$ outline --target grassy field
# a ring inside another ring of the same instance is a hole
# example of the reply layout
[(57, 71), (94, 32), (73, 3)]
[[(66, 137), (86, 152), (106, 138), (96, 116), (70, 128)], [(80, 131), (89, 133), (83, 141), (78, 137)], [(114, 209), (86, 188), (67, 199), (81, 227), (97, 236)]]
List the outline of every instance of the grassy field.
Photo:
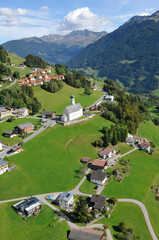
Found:
[(3, 174), (0, 178), (0, 199), (7, 199), (16, 197), (25, 196), (41, 193), (70, 190), (75, 187), (80, 180), (76, 172), (82, 165), (80, 162), (81, 157), (86, 156), (90, 157), (93, 159), (97, 157), (97, 151), (93, 147), (91, 143), (101, 135), (100, 129), (101, 130), (103, 126), (110, 126), (112, 123), (96, 115), (94, 118), (86, 122), (68, 127), (64, 127), (60, 125), (56, 125), (55, 127), (46, 129), (46, 130), (32, 140), (24, 144), (25, 151), (17, 155), (10, 157), (10, 160), (16, 164), (17, 169), (11, 172)]
[(1, 204), (0, 207), (0, 212), (2, 217), (4, 218), (0, 218), (1, 240), (29, 240), (27, 239), (34, 240), (40, 239), (51, 240), (49, 239), (56, 240), (67, 240), (67, 232), (69, 229), (68, 225), (65, 220), (60, 223), (58, 221), (59, 217), (54, 213), (54, 211), (47, 206), (43, 206), (43, 208), (40, 213), (39, 216), (35, 217), (33, 216), (29, 217), (27, 221), (22, 220), (22, 219), (19, 214), (18, 214), (10, 207), (14, 204), (13, 203), (9, 203), (5, 204)]
[(141, 238), (139, 239), (144, 240), (150, 240), (152, 239), (149, 233), (144, 217), (139, 207), (134, 204), (128, 203), (118, 203), (111, 215), (109, 219), (107, 218), (102, 218), (102, 219), (98, 221), (98, 223), (107, 224), (108, 224), (110, 229), (113, 236), (113, 239), (117, 239), (114, 235), (117, 233), (114, 228), (118, 226), (120, 222), (124, 221), (126, 224), (128, 228), (133, 228), (135, 233), (135, 236), (139, 236), (139, 234)]
[(16, 136), (12, 138), (8, 138), (3, 136), (3, 133), (7, 130), (14, 130), (15, 125), (16, 126), (27, 122), (31, 122), (32, 124), (36, 124), (38, 121), (38, 119), (28, 118), (21, 118), (17, 119), (12, 122), (6, 122), (8, 121), (0, 123), (0, 138), (3, 142), (5, 144), (9, 145), (13, 145), (21, 141), (23, 139), (21, 138), (22, 137)]
[(154, 95), (158, 97), (159, 97), (159, 89), (157, 89), (152, 92), (153, 94)]
[(136, 151), (124, 157), (125, 159), (129, 159), (131, 164), (131, 170), (130, 175), (124, 178), (121, 183), (111, 180), (107, 185), (102, 193), (109, 197), (114, 196), (118, 198), (130, 198), (139, 200), (143, 203), (144, 203), (148, 210), (152, 224), (158, 236), (159, 236), (159, 232), (158, 223), (159, 213), (158, 208), (159, 204), (155, 199), (155, 194), (151, 192), (151, 186), (159, 184), (159, 162), (158, 158), (159, 154), (158, 150), (151, 155), (148, 154), (142, 151), (136, 150)]
[(112, 146), (115, 150), (120, 151), (120, 154), (124, 154), (124, 153), (128, 152), (133, 149), (132, 147), (125, 143), (121, 143), (121, 142), (116, 145), (117, 146)]
[(159, 147), (159, 127), (154, 125), (155, 124), (151, 121), (144, 121), (146, 122), (141, 125), (140, 126), (138, 132), (138, 136), (141, 136), (147, 138), (147, 139), (155, 144), (155, 146)]
[(14, 54), (8, 53), (8, 57), (10, 58), (12, 64), (13, 62), (15, 65), (19, 65), (19, 64), (24, 62), (25, 60), (25, 59), (18, 56)]
[(49, 110), (53, 110), (57, 112), (57, 114), (62, 114), (63, 111), (66, 106), (70, 105), (70, 95), (73, 93), (75, 95), (75, 99), (76, 103), (81, 103), (81, 104), (83, 107), (88, 106), (92, 104), (99, 99), (102, 95), (102, 93), (98, 91), (92, 91), (92, 94), (90, 95), (89, 96), (84, 94), (84, 89), (82, 88), (79, 89), (75, 88), (72, 87), (64, 83), (63, 82), (64, 85), (62, 89), (59, 92), (55, 93), (51, 93), (44, 90), (39, 87), (34, 87), (35, 95), (41, 103), (42, 104), (41, 111), (42, 109)]

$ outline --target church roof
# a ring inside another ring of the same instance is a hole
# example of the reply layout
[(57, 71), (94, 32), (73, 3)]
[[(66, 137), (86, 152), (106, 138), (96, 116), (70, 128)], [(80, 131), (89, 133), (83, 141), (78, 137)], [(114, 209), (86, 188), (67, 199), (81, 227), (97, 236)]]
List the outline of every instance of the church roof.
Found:
[(74, 112), (75, 112), (79, 111), (82, 107), (80, 103), (79, 103), (72, 105), (68, 106), (65, 108), (68, 112), (70, 114)]

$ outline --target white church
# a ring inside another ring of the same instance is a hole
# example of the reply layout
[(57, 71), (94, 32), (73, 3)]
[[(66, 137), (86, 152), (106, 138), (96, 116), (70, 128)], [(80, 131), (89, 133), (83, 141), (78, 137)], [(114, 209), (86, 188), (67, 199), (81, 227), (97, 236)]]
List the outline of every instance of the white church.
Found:
[(63, 112), (63, 114), (61, 118), (61, 121), (64, 122), (71, 121), (81, 117), (82, 115), (83, 117), (83, 108), (80, 103), (75, 104), (75, 96), (73, 94), (70, 96), (71, 100), (71, 105), (66, 107)]

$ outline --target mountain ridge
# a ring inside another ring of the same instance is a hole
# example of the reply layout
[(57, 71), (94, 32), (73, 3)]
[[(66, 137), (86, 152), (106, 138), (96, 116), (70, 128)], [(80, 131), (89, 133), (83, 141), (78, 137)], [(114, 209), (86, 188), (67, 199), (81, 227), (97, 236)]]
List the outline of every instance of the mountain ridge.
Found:
[(20, 39), (18, 40), (14, 40), (3, 43), (2, 45), (7, 51), (12, 52), (21, 57), (25, 57), (26, 55), (31, 54), (36, 55), (43, 58), (46, 61), (50, 63), (61, 63), (65, 64), (66, 63), (72, 58), (76, 55), (77, 55), (80, 50), (90, 44), (96, 41), (107, 34), (106, 32), (94, 32), (86, 30), (80, 31), (74, 31), (66, 35), (61, 35), (55, 34), (45, 35), (39, 38), (34, 36), (34, 37)]

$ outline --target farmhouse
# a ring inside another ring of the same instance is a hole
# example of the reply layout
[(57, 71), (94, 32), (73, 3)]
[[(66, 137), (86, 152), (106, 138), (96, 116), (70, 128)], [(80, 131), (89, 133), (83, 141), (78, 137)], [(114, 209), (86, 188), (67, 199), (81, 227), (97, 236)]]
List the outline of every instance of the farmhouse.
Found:
[(8, 168), (8, 162), (6, 161), (0, 160), (0, 175), (6, 172)]
[(102, 169), (106, 169), (107, 167), (107, 161), (105, 160), (96, 159), (92, 162), (91, 167), (91, 169), (95, 170)]
[(59, 204), (59, 206), (66, 209), (73, 205), (74, 200), (73, 197), (73, 193), (71, 192), (64, 192), (58, 196), (55, 200), (55, 202)]
[(42, 114), (42, 118), (51, 118), (55, 117), (56, 113), (57, 112), (51, 111), (43, 111)]
[(90, 204), (93, 209), (98, 209), (96, 210), (102, 211), (104, 209), (105, 205), (106, 198), (107, 197), (103, 196), (97, 194), (93, 194), (90, 201)]
[(112, 95), (106, 95), (108, 96), (104, 96), (104, 101), (113, 102), (114, 100), (114, 96)]
[(98, 169), (100, 170), (97, 170), (92, 172), (90, 177), (90, 181), (99, 185), (104, 185), (107, 179), (108, 179), (107, 174), (108, 173), (101, 171), (103, 170)]
[(99, 152), (99, 156), (102, 158), (107, 159), (105, 158), (110, 158), (114, 156), (115, 156), (116, 152), (116, 150), (112, 148), (113, 149), (109, 148), (106, 148), (104, 149)]
[(149, 142), (142, 142), (139, 146), (140, 149), (146, 151), (146, 152), (150, 152), (151, 148), (151, 143)]
[(70, 96), (71, 100), (71, 105), (66, 107), (63, 112), (63, 114), (61, 118), (61, 121), (64, 122), (71, 121), (75, 119), (80, 118), (82, 115), (83, 117), (83, 108), (80, 103), (76, 104), (75, 103), (75, 96), (73, 95)]
[(87, 157), (83, 157), (83, 159), (82, 157), (80, 161), (83, 163), (89, 163), (91, 159), (92, 158)]
[(8, 76), (7, 76), (2, 79), (5, 81), (12, 81), (12, 77)]
[(16, 109), (13, 111), (13, 115), (14, 114), (18, 116), (25, 116), (29, 115), (28, 110), (28, 109), (24, 107), (24, 108)]
[(76, 229), (72, 229), (68, 237), (69, 240), (87, 240), (85, 239), (90, 240), (105, 240), (104, 233), (103, 231), (96, 230), (92, 229), (88, 229), (87, 228), (78, 230)]
[(13, 205), (13, 209), (16, 211), (29, 217), (30, 216), (34, 214), (35, 216), (38, 213), (41, 208), (41, 202), (35, 197), (30, 197), (32, 198), (28, 198), (27, 200), (20, 201), (22, 202), (16, 203), (17, 204)]
[(15, 133), (18, 134), (26, 134), (32, 132), (33, 132), (34, 126), (32, 123), (28, 122), (27, 123), (21, 124), (15, 127), (14, 130), (15, 128)]
[(14, 138), (12, 137), (16, 136), (15, 132), (11, 130), (7, 130), (4, 132), (4, 136), (10, 138)]

